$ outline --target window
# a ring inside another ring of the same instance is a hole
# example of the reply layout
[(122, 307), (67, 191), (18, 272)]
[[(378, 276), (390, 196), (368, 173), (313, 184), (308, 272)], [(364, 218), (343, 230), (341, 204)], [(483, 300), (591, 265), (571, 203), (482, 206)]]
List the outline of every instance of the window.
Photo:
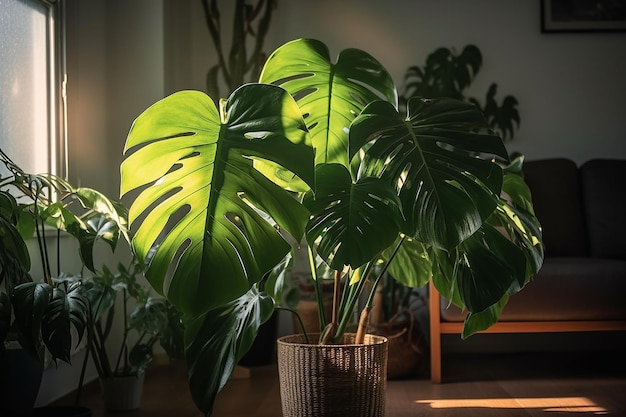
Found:
[(0, 0), (0, 147), (14, 162), (27, 172), (36, 173), (50, 172), (62, 176), (66, 175), (66, 152), (65, 117), (63, 91), (60, 75), (64, 73), (63, 63), (61, 1), (21, 0)]

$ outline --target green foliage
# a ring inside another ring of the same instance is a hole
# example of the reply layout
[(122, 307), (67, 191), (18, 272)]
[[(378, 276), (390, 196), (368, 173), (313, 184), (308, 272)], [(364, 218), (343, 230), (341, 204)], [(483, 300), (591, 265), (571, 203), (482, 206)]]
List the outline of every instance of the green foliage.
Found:
[[(311, 192), (306, 194), (303, 203), (311, 211), (311, 217), (307, 224), (307, 241), (311, 247), (316, 247), (318, 253), (323, 259), (327, 259), (330, 267), (335, 270), (342, 270), (344, 265), (360, 266), (375, 257), (395, 240), (399, 232), (400, 201), (393, 187), (382, 179), (374, 177), (367, 177), (353, 183), (349, 170), (340, 164), (331, 163), (318, 165), (315, 193)], [(373, 214), (381, 214), (375, 218)], [(351, 219), (347, 223), (344, 219)]]
[(298, 107), (304, 116), (316, 155), (315, 164), (333, 163), (348, 164), (348, 130), (350, 123), (360, 112), (366, 104), (379, 99), (383, 99), (395, 105), (397, 96), (393, 81), (386, 69), (380, 65), (375, 58), (363, 51), (355, 49), (346, 49), (339, 54), (336, 62), (332, 62), (328, 48), (317, 40), (303, 39), (296, 42), (288, 42), (271, 54), (262, 70), (260, 82), (279, 85), (297, 99)]
[(487, 91), (483, 106), (478, 99), (466, 96), (464, 90), (470, 87), (482, 66), (482, 54), (478, 47), (470, 44), (464, 47), (460, 54), (453, 49), (439, 48), (429, 54), (423, 66), (411, 66), (406, 70), (404, 90), (401, 96), (401, 105), (405, 105), (410, 97), (424, 97), (428, 98), (447, 97), (467, 101), (477, 106), (481, 111), (489, 124), (504, 140), (513, 139), (515, 131), (520, 125), (520, 116), (517, 108), (518, 102), (513, 96), (507, 95), (499, 105), (496, 99), (497, 83), (492, 83)]
[(186, 358), (188, 363), (194, 365), (189, 367), (190, 386), (193, 399), (201, 408), (203, 412), (210, 414), (213, 405), (215, 394), (225, 385), (233, 371), (236, 364), (250, 348), (258, 332), (260, 325), (266, 322), (272, 315), (274, 304), (272, 298), (265, 293), (259, 292), (256, 283), (247, 293), (238, 298), (195, 318), (186, 320), (185, 333)]
[[(55, 361), (59, 359), (69, 363), (72, 349), (80, 342), (87, 326), (88, 304), (81, 291), (81, 284), (76, 278), (61, 273), (61, 265), (57, 265), (57, 271), (52, 271), (48, 240), (56, 235), (56, 253), (60, 253), (59, 239), (62, 232), (75, 237), (79, 247), (79, 256), (84, 266), (94, 271), (93, 249), (96, 241), (106, 242), (114, 251), (121, 236), (126, 238), (126, 209), (96, 190), (83, 187), (74, 187), (64, 179), (48, 174), (35, 175), (24, 172), (0, 149), (0, 160), (10, 175), (0, 179), (0, 282), (3, 286), (0, 307), (0, 335), (18, 342), (42, 361), (45, 347)], [(34, 239), (37, 244), (42, 270), (31, 272), (31, 258), (26, 246), (26, 239)], [(72, 336), (74, 330), (77, 337)]]
[(407, 100), (411, 97), (417, 96), (430, 98), (447, 97), (458, 99), (464, 99), (463, 90), (469, 87), (482, 65), (482, 55), (478, 47), (474, 45), (467, 45), (460, 53), (456, 53), (453, 49), (439, 48), (427, 56), (424, 67), (416, 66), (409, 67), (405, 76), (405, 93), (402, 97)]
[[(83, 292), (89, 301), (91, 308), (87, 322), (89, 331), (88, 346), (95, 365), (100, 377), (110, 377), (116, 375), (135, 375), (145, 369), (152, 360), (154, 345), (159, 341), (171, 358), (183, 358), (183, 331), (181, 317), (177, 310), (164, 298), (151, 296), (150, 290), (139, 282), (139, 278), (143, 276), (143, 267), (134, 257), (129, 266), (118, 263), (117, 273), (113, 273), (105, 264), (101, 273), (91, 276), (81, 278)], [(112, 332), (118, 298), (121, 298), (123, 325), (123, 333), (121, 342), (111, 354), (107, 349), (107, 343)]]
[[(217, 109), (209, 97), (199, 92), (187, 91), (176, 93), (153, 105), (133, 124), (125, 149), (127, 157), (122, 164), (122, 194), (139, 187), (146, 187), (135, 200), (130, 210), (130, 221), (135, 229), (133, 240), (138, 259), (148, 265), (146, 276), (157, 292), (163, 293), (170, 263), (177, 257), (180, 248), (185, 247), (169, 282), (168, 298), (185, 314), (196, 316), (243, 295), (289, 252), (290, 246), (259, 212), (263, 211), (298, 240), (302, 237), (308, 212), (292, 195), (269, 180), (252, 166), (254, 158), (262, 157), (285, 167), (309, 184), (314, 182), (313, 152), (300, 111), (291, 97), (281, 88), (269, 85), (253, 84), (239, 88)], [(178, 217), (176, 224), (167, 223), (170, 216)], [(154, 206), (155, 199), (164, 199), (163, 204)], [(222, 276), (229, 276), (229, 283), (224, 283)], [(190, 281), (197, 283), (200, 287), (188, 286)]]
[(543, 257), (539, 227), (522, 180), (513, 178), (503, 141), (490, 129), (479, 109), (470, 103), (450, 98), (411, 98), (404, 113), (398, 110), (396, 89), (386, 69), (370, 55), (354, 48), (342, 52), (334, 63), (326, 46), (317, 40), (301, 39), (286, 43), (269, 56), (259, 82), (241, 86), (216, 108), (211, 98), (197, 92), (181, 91), (154, 104), (137, 118), (130, 131), (121, 168), (123, 194), (134, 194), (129, 216), (135, 252), (146, 265), (149, 282), (184, 313), (186, 353), (193, 396), (201, 411), (210, 413), (216, 395), (270, 313), (274, 304), (269, 294), (280, 297), (280, 269), (288, 266), (286, 233), (298, 243), (304, 234), (310, 247), (312, 276), (316, 278), (317, 256), (335, 270), (335, 287), (343, 286), (336, 314), (324, 333), (339, 342), (365, 289), (375, 287), (386, 271), (420, 266), (401, 280), (408, 285), (423, 285), (431, 277), (441, 293), (470, 312), (464, 336), (494, 322), (507, 297), (521, 288), (539, 268)]
[(15, 288), (12, 294), (16, 323), (21, 332), (20, 344), (33, 354), (41, 354), (39, 350), (42, 342), (55, 359), (60, 359), (69, 363), (73, 346), (71, 332), (72, 327), (76, 330), (78, 341), (82, 339), (87, 323), (87, 311), (88, 307), (84, 298), (80, 293), (80, 283), (76, 282), (72, 283), (63, 280), (53, 287), (46, 283), (30, 282), (19, 285)]

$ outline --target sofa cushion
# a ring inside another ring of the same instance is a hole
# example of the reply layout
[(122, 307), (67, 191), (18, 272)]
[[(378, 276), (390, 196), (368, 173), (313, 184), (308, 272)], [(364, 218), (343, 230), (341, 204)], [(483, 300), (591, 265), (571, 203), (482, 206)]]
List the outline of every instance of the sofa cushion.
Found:
[(542, 226), (543, 238), (546, 256), (563, 257), (587, 256), (586, 234), (580, 192), (578, 168), (573, 161), (562, 158), (547, 159), (525, 162), (523, 167), (524, 177), (531, 191), (535, 213)]
[[(547, 258), (542, 268), (530, 283), (518, 293), (511, 296), (500, 317), (500, 321), (539, 321), (584, 320), (626, 320), (626, 305), (623, 301), (623, 294), (626, 294), (626, 261), (605, 259), (585, 258)], [(441, 309), (441, 316), (444, 321), (463, 321), (464, 313), (455, 306), (448, 306), (449, 302), (442, 298)]]
[(584, 213), (586, 220), (590, 255), (594, 257), (626, 260), (626, 222), (624, 215), (626, 208), (626, 193), (624, 189), (626, 182), (626, 160), (595, 159), (584, 163), (580, 168), (580, 177), (582, 192), (585, 197), (583, 201)]

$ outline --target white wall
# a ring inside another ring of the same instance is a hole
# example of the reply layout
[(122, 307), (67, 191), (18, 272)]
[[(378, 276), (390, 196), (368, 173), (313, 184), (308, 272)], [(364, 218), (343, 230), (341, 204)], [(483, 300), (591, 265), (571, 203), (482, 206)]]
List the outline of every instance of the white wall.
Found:
[[(591, 33), (583, 34), (541, 34), (540, 29), (539, 1), (524, 1), (508, 2), (485, 0), (468, 2), (460, 0), (431, 1), (405, 1), (408, 13), (396, 15), (403, 31), (397, 33), (400, 39), (415, 40), (404, 45), (418, 44), (421, 55), (439, 45), (453, 45), (459, 48), (470, 41), (481, 48), (486, 62), (477, 82), (484, 92), (488, 84), (495, 81), (499, 84), (500, 94), (512, 94), (519, 100), (522, 123), (516, 139), (509, 145), (509, 149), (520, 151), (530, 158), (565, 156), (581, 162), (594, 157), (626, 157), (626, 122), (622, 100), (626, 94), (626, 34)], [(384, 8), (375, 12), (383, 16)]]
[(77, 183), (98, 188), (113, 197), (119, 196), (119, 165), (121, 161), (124, 143), (132, 122), (144, 109), (164, 95), (163, 9), (161, 0), (67, 0), (68, 10), (67, 32), (69, 157), (70, 179)]
[[(569, 157), (580, 163), (591, 158), (609, 157), (626, 158), (626, 107), (622, 102), (626, 92), (626, 33), (540, 33), (540, 1), (456, 0), (315, 0), (279, 1), (266, 46), (267, 53), (287, 40), (299, 37), (312, 37), (325, 41), (334, 56), (343, 48), (354, 47), (364, 49), (378, 59), (389, 69), (397, 84), (401, 85), (405, 71), (410, 65), (423, 64), (427, 55), (441, 45), (459, 50), (469, 43), (477, 44), (483, 54), (483, 67), (469, 93), (482, 99), (491, 82), (499, 85), (498, 99), (510, 94), (518, 99), (522, 122), (514, 140), (508, 144), (509, 150), (523, 152), (529, 160), (547, 157)], [(191, 45), (190, 67), (173, 87), (204, 89), (205, 70), (215, 61), (199, 0), (192, 2), (183, 19), (187, 38)], [(230, 15), (225, 4), (222, 25), (228, 26)]]
[(518, 98), (522, 123), (514, 141), (508, 144), (509, 151), (521, 151), (529, 159), (558, 156), (569, 157), (580, 163), (592, 157), (626, 157), (626, 123), (624, 99), (626, 95), (626, 33), (542, 34), (540, 30), (540, 1), (454, 0), (411, 0), (383, 2), (375, 0), (321, 1), (312, 2), (300, 1), (280, 2), (280, 8), (291, 6), (283, 20), (288, 23), (284, 33), (285, 38), (299, 36), (319, 37), (337, 49), (353, 46), (367, 50), (386, 65), (399, 84), (408, 66), (423, 63), (428, 53), (441, 46), (461, 48), (470, 42), (476, 44), (483, 52), (484, 64), (470, 93), (482, 98), (491, 82), (498, 82), (500, 99), (508, 93)]

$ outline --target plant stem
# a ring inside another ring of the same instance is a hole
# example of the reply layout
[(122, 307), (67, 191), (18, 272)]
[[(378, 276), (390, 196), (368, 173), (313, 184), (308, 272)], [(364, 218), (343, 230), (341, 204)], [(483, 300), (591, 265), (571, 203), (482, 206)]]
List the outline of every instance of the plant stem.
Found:
[(254, 48), (247, 65), (245, 71), (252, 71), (250, 75), (252, 81), (258, 78), (260, 71), (260, 69), (264, 62), (262, 62), (262, 51), (264, 40), (269, 28), (274, 5), (274, 0), (260, 0), (257, 5), (257, 9), (265, 8), (264, 14), (258, 24)]
[(38, 242), (38, 246), (42, 263), (44, 279), (47, 284), (51, 286), (53, 285), (51, 277), (50, 266), (45, 235), (45, 227), (43, 219), (39, 219), (39, 209), (38, 202), (41, 191), (38, 186), (34, 193), (31, 187), (30, 191), (33, 197), (33, 206), (35, 221), (35, 228)]
[(124, 369), (127, 369), (128, 363), (128, 350), (127, 343), (128, 335), (129, 331), (127, 323), (127, 293), (125, 288), (123, 291), (123, 322), (124, 330), (122, 342), (116, 363), (115, 370), (118, 371), (122, 357), (124, 357)]
[(282, 310), (287, 311), (295, 315), (302, 330), (307, 344), (311, 343), (310, 342), (308, 334), (306, 330), (303, 322), (299, 314), (293, 309), (286, 307), (275, 307), (276, 310)]
[(376, 279), (369, 296), (366, 305), (367, 306), (371, 307), (373, 303), (373, 300), (376, 289), (381, 279), (386, 272), (389, 266), (398, 252), (400, 248), (406, 237), (402, 235), (402, 237), (394, 249), (391, 255), (387, 261), (384, 265), (380, 273)]
[[(231, 77), (224, 56), (221, 43), (221, 30), (219, 18), (219, 13), (217, 10), (217, 5), (214, 3), (209, 5), (209, 0), (204, 0), (203, 3), (207, 25), (218, 57), (219, 66), (221, 67), (226, 84), (230, 87), (231, 83)], [(212, 10), (217, 11), (217, 18), (214, 22), (212, 14)]]
[(324, 304), (323, 303), (323, 292), (317, 274), (317, 270), (315, 260), (315, 256), (310, 246), (307, 245), (308, 252), (309, 258), (309, 265), (311, 272), (317, 304), (318, 317), (319, 321), (320, 329), (324, 329), (327, 325), (326, 321)]
[(363, 344), (367, 330), (369, 322), (370, 313), (372, 308), (371, 306), (366, 306), (361, 312), (356, 336), (355, 340), (355, 344)]
[(96, 322), (94, 327), (95, 331), (92, 340), (93, 343), (89, 345), (92, 347), (92, 354), (99, 375), (103, 377), (107, 377), (111, 375), (112, 371), (107, 356), (105, 342), (106, 338), (103, 334), (102, 328), (99, 322)]
[(361, 295), (366, 282), (366, 279), (372, 266), (370, 262), (363, 271), (361, 267), (352, 272), (352, 276), (349, 281), (351, 284), (354, 280), (355, 275), (357, 278), (356, 282), (350, 285), (349, 296), (347, 297), (347, 301), (342, 307), (342, 311), (343, 313), (335, 337), (335, 341), (337, 341), (343, 336), (346, 327), (350, 320), (350, 317)]
[[(339, 323), (339, 306), (341, 299), (341, 271), (335, 271), (334, 274), (333, 300), (332, 323), (334, 327), (338, 327)], [(332, 335), (333, 337), (336, 335)]]
[[(362, 274), (358, 279), (355, 290), (351, 291), (351, 296), (344, 310), (344, 314), (338, 328), (335, 340), (337, 340), (344, 332), (350, 317), (350, 313), (353, 311), (356, 304), (365, 287), (367, 279), (374, 265), (371, 261), (361, 273), (360, 269), (355, 270), (354, 274)], [(405, 237), (403, 236), (394, 249), (392, 254), (375, 280), (370, 291), (364, 310), (367, 310), (365, 318), (362, 311), (359, 321), (359, 327), (357, 330), (357, 336), (361, 331), (364, 334), (367, 329), (361, 329), (361, 324), (367, 325), (369, 318), (369, 313), (371, 310), (375, 293), (380, 280), (387, 270), (390, 264), (404, 241)]]
[(82, 364), (81, 371), (79, 379), (79, 381), (76, 393), (75, 404), (77, 406), (79, 405), (85, 376), (86, 372), (86, 369), (89, 357), (90, 352), (90, 348), (89, 335), (88, 337), (87, 348), (85, 353), (85, 357)]
[(56, 243), (57, 249), (57, 276), (58, 278), (61, 274), (61, 251), (60, 244), (61, 230), (57, 229)]
[(248, 19), (247, 12), (247, 7), (244, 0), (236, 0), (235, 11), (233, 23), (232, 41), (229, 56), (230, 78), (230, 84), (228, 84), (229, 94), (238, 86), (243, 84), (243, 76), (247, 58), (246, 43), (246, 24)]
[(351, 298), (352, 291), (351, 283), (354, 279), (355, 275), (359, 274), (359, 269), (347, 273), (347, 278), (345, 281), (340, 304), (339, 309), (340, 312), (345, 311), (345, 306)]

